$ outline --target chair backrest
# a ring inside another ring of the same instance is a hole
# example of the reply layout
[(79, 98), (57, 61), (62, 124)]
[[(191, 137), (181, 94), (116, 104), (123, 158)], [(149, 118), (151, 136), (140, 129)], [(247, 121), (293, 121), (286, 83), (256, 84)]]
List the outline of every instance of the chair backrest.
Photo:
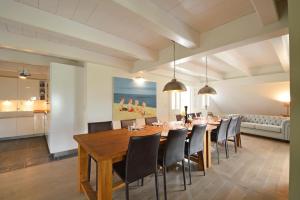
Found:
[(228, 134), (227, 132), (228, 136), (226, 137), (234, 137), (236, 134), (237, 125), (239, 118), (240, 117), (232, 117), (230, 121), (230, 123), (228, 129)]
[(176, 115), (176, 119), (177, 121), (181, 121), (182, 119), (182, 115)]
[(196, 113), (196, 117), (201, 117), (201, 112), (197, 112), (199, 113)]
[(128, 148), (126, 163), (126, 165), (125, 182), (130, 183), (153, 173), (154, 173), (157, 167), (157, 161), (158, 151), (160, 140), (160, 133), (156, 134), (147, 136), (134, 136), (130, 137)]
[(136, 120), (136, 126), (141, 127), (141, 126), (145, 126), (146, 125), (145, 120), (145, 118), (139, 118), (137, 119)]
[(185, 140), (187, 136), (187, 129), (178, 129), (176, 130), (170, 130), (168, 134), (167, 140), (164, 151), (164, 159), (163, 161), (165, 166), (170, 166), (184, 159), (184, 152), (185, 144)]
[(150, 118), (145, 118), (145, 122), (147, 126), (148, 125), (151, 126), (152, 124), (153, 123), (158, 122), (157, 117), (148, 117)]
[(121, 120), (121, 127), (124, 128), (128, 128), (128, 126), (132, 126), (135, 122), (136, 124), (136, 120), (134, 119), (130, 119), (128, 120)]
[(216, 141), (221, 142), (227, 139), (227, 133), (229, 124), (231, 119), (222, 119), (218, 130), (218, 140)]
[(121, 129), (121, 122), (119, 121), (112, 121), (112, 126), (113, 130)]
[(189, 146), (190, 154), (194, 154), (203, 150), (204, 146), (204, 135), (206, 131), (206, 125), (194, 125), (192, 129), (190, 140), (189, 142)]
[(188, 118), (192, 118), (193, 120), (196, 116), (196, 114), (194, 113), (190, 113), (189, 115), (188, 113)]
[(112, 123), (111, 121), (107, 121), (105, 122), (96, 122), (88, 123), (88, 133), (94, 133), (103, 131), (112, 130)]
[(239, 118), (237, 124), (236, 130), (236, 134), (239, 134), (241, 132), (240, 129), (242, 120), (242, 116), (237, 117)]

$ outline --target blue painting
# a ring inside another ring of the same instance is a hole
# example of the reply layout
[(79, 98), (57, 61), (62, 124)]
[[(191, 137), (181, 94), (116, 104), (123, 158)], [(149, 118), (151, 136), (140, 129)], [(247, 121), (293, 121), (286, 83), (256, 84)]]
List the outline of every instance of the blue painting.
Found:
[(123, 78), (113, 77), (113, 89), (114, 87), (113, 96), (113, 119), (116, 120), (133, 119), (156, 116), (156, 109), (157, 105), (156, 96), (156, 83), (148, 81)]

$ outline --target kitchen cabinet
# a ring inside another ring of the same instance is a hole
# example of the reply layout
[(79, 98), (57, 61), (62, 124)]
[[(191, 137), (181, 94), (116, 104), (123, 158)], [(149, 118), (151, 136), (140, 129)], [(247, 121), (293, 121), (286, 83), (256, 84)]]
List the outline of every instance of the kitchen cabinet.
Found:
[(34, 117), (21, 117), (17, 118), (17, 136), (30, 135), (34, 134)]
[(18, 79), (14, 78), (0, 77), (0, 100), (17, 100), (18, 98)]
[(17, 135), (17, 118), (1, 118), (0, 121), (0, 138), (11, 137), (16, 137)]
[(46, 117), (44, 113), (35, 113), (34, 116), (34, 133), (37, 134), (45, 133), (45, 123)]
[(39, 80), (25, 79), (19, 79), (19, 100), (31, 100), (35, 97), (38, 101), (39, 97)]

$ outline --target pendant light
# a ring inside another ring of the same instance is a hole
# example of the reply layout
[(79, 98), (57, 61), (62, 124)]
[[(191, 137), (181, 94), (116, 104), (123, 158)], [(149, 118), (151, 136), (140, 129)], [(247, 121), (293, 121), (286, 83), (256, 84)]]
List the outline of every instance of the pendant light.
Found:
[(173, 44), (173, 59), (174, 57), (173, 64), (173, 68), (174, 72), (173, 75), (173, 79), (164, 86), (163, 91), (164, 92), (173, 92), (171, 91), (178, 92), (183, 92), (187, 91), (186, 86), (182, 83), (181, 82), (176, 80), (176, 72), (175, 55), (175, 42), (173, 41), (172, 40)]
[(206, 58), (206, 82), (205, 86), (201, 88), (198, 92), (199, 96), (200, 94), (203, 95), (213, 95), (217, 94), (215, 89), (209, 86), (208, 85), (207, 69), (207, 55)]
[(24, 67), (19, 73), (19, 78), (21, 79), (25, 79), (30, 76), (32, 75), (28, 72), (28, 69), (27, 71)]

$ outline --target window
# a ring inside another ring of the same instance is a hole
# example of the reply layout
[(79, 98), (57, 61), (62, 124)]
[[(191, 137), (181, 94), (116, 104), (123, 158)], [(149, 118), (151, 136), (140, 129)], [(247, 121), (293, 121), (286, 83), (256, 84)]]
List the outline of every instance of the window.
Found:
[(208, 95), (202, 95), (202, 108), (206, 108), (206, 106), (209, 107), (210, 103), (210, 96)]
[(188, 113), (189, 113), (193, 110), (192, 107), (192, 97), (193, 93), (191, 88), (189, 87), (187, 87), (187, 91), (185, 92), (177, 93), (179, 92), (172, 92), (171, 97), (171, 108), (173, 111), (180, 112), (180, 113), (184, 112), (184, 106), (188, 106)]

